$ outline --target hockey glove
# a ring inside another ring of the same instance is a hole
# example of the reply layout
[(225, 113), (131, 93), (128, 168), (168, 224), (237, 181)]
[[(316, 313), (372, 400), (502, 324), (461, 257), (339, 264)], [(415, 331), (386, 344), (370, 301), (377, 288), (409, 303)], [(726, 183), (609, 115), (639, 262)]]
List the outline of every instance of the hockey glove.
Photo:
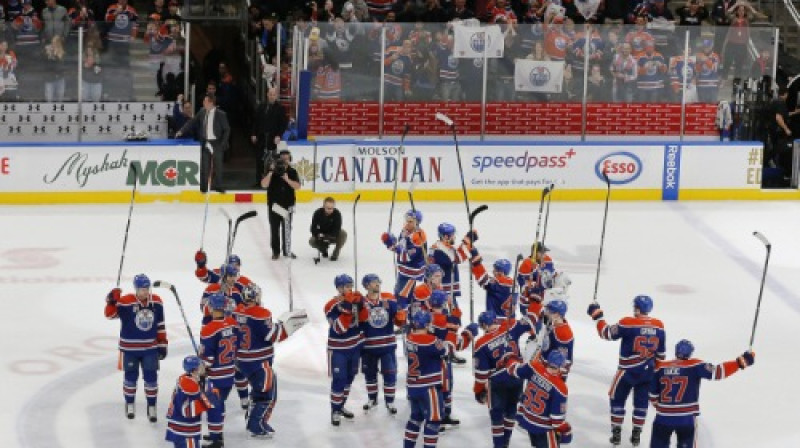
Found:
[(478, 324), (476, 323), (471, 323), (465, 327), (465, 331), (467, 331), (472, 334), (473, 338), (477, 336), (478, 332)]
[(736, 360), (740, 368), (740, 369), (744, 369), (754, 364), (755, 357), (755, 353), (751, 351), (745, 352)]
[(198, 250), (195, 255), (195, 262), (199, 270), (205, 267), (207, 262), (207, 258), (206, 253), (202, 250)]
[(288, 336), (290, 336), (296, 331), (310, 321), (304, 308), (299, 310), (290, 311), (281, 315), (279, 319), (282, 323), (284, 329)]
[(485, 404), (487, 399), (487, 392), (484, 388), (484, 390), (475, 393), (475, 399), (478, 403), (483, 404)]
[(592, 319), (596, 321), (602, 319), (604, 316), (602, 309), (601, 309), (599, 304), (595, 303), (591, 303), (587, 309), (587, 313)]
[(384, 245), (389, 249), (391, 249), (396, 245), (397, 241), (396, 237), (388, 233), (383, 233), (381, 237), (381, 239)]
[(569, 423), (566, 422), (560, 426), (556, 430), (556, 437), (560, 444), (564, 445), (571, 443), (572, 439), (572, 429)]
[(159, 360), (163, 360), (167, 357), (168, 351), (168, 350), (167, 346), (161, 346), (159, 347), (158, 348), (158, 356)]
[(115, 305), (119, 300), (121, 296), (121, 289), (119, 288), (113, 288), (109, 293), (106, 298), (106, 300), (107, 304), (111, 305)]
[(477, 230), (473, 229), (466, 234), (463, 241), (469, 244), (472, 244), (477, 241), (478, 241), (478, 237)]

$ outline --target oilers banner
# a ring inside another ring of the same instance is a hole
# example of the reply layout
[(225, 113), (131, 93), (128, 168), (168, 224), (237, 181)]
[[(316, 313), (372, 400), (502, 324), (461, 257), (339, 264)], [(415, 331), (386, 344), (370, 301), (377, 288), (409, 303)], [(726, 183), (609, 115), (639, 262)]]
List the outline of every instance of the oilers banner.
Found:
[(485, 58), (502, 58), (504, 53), (504, 35), (498, 24), (480, 27), (472, 27), (460, 24), (454, 26), (454, 42), (453, 55), (457, 58), (483, 58), (485, 53)]
[(515, 60), (515, 73), (514, 82), (516, 91), (529, 92), (558, 93), (562, 92), (564, 73), (564, 61), (539, 61), (520, 59)]

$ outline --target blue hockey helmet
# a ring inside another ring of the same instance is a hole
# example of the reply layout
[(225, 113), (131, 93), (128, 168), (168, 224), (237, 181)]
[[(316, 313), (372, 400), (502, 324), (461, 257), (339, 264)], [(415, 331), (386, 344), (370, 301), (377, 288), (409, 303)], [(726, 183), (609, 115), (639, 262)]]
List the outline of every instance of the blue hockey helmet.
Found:
[(260, 304), (260, 300), (262, 292), (260, 287), (256, 283), (251, 283), (245, 286), (242, 294), (244, 302)]
[(508, 276), (511, 270), (511, 262), (506, 259), (499, 259), (495, 261), (493, 266), (495, 270), (501, 272), (503, 275)]
[(694, 346), (689, 340), (683, 339), (676, 344), (675, 349), (675, 356), (680, 359), (687, 359), (691, 357), (694, 350)]
[(337, 289), (340, 288), (344, 287), (347, 285), (353, 285), (354, 283), (353, 278), (346, 274), (341, 274), (336, 276), (334, 280), (334, 284)]
[(414, 219), (415, 220), (417, 225), (420, 225), (422, 221), (423, 217), (422, 212), (418, 210), (412, 210), (414, 209), (407, 211), (404, 216), (406, 220), (410, 219)]
[(221, 266), (220, 269), (220, 274), (223, 278), (230, 277), (237, 278), (239, 274), (239, 270), (237, 266), (233, 264), (229, 263)]
[(633, 304), (634, 308), (638, 309), (641, 313), (646, 314), (652, 311), (653, 305), (653, 301), (651, 297), (647, 295), (638, 295), (633, 299)]
[(438, 227), (438, 235), (440, 239), (444, 238), (445, 236), (450, 237), (454, 236), (456, 231), (455, 226), (449, 223), (441, 223)]
[(478, 317), (478, 325), (488, 327), (495, 323), (497, 318), (495, 312), (491, 310), (486, 310), (488, 311), (481, 312)]
[(563, 367), (566, 363), (566, 359), (563, 353), (559, 350), (553, 350), (546, 356), (546, 364), (550, 367), (559, 369)]
[(380, 283), (381, 283), (381, 280), (377, 274), (376, 274), (370, 273), (372, 274), (366, 274), (362, 279), (362, 287), (367, 288), (372, 282), (376, 281)]
[(196, 370), (200, 367), (201, 361), (199, 357), (195, 356), (186, 356), (183, 361), (183, 368), (186, 373), (190, 374)]
[(150, 288), (151, 286), (151, 282), (149, 278), (144, 274), (139, 274), (135, 276), (133, 280), (133, 284), (135, 289), (146, 288)]
[(443, 290), (438, 289), (432, 291), (430, 298), (427, 300), (432, 308), (440, 308), (444, 307), (447, 302), (448, 298), (448, 294)]
[(437, 264), (433, 263), (426, 265), (425, 274), (425, 279), (428, 280), (434, 275), (437, 273), (441, 273), (443, 277), (444, 273), (444, 272), (442, 268)]
[(216, 292), (209, 295), (207, 301), (209, 307), (213, 310), (225, 310), (227, 303), (227, 299), (222, 293)]
[(410, 323), (413, 329), (422, 329), (427, 327), (430, 325), (432, 318), (430, 312), (422, 309), (418, 309), (413, 312), (410, 317)]
[(240, 267), (241, 265), (241, 261), (239, 256), (234, 254), (232, 254), (228, 256), (227, 263), (230, 264), (237, 266), (235, 267)]
[(559, 299), (553, 299), (546, 303), (545, 307), (549, 312), (554, 314), (558, 314), (563, 317), (565, 317), (568, 307), (567, 302), (563, 300)]

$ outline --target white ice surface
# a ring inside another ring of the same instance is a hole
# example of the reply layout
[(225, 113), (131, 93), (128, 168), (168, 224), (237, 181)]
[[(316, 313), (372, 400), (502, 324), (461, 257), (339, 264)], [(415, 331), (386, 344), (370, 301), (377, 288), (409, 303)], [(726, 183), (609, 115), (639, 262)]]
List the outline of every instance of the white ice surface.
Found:
[[(800, 204), (793, 202), (698, 202), (673, 204), (611, 202), (598, 297), (610, 321), (629, 314), (631, 298), (638, 293), (650, 293), (656, 302), (653, 315), (665, 321), (670, 357), (676, 340), (687, 337), (695, 343), (697, 357), (716, 362), (732, 359), (748, 347), (765, 250), (751, 232), (761, 230), (774, 245), (755, 343), (757, 365), (724, 381), (704, 384), (701, 395), (700, 447), (800, 447), (800, 383), (796, 378), (800, 362), (794, 350), (800, 338), (800, 236)], [(146, 423), (143, 392), (140, 384), (136, 420), (123, 417), (122, 374), (116, 370), (118, 322), (103, 318), (104, 296), (115, 283), (128, 205), (89, 205), (85, 206), (0, 206), (0, 297), (3, 313), (0, 382), (0, 432), (5, 446), (46, 448), (77, 447), (164, 447), (165, 413), (182, 358), (192, 350), (175, 300), (163, 290), (171, 350), (160, 371), (159, 423)], [(321, 307), (334, 293), (332, 278), (340, 272), (353, 273), (352, 203), (339, 202), (350, 237), (339, 261), (314, 265), (307, 241), (310, 215), (319, 204), (300, 204), (295, 222), (293, 276), (295, 306), (307, 308), (312, 323), (277, 347), (276, 369), (279, 380), (279, 400), (271, 422), (277, 433), (272, 441), (247, 440), (235, 391), (231, 395), (225, 431), (227, 447), (329, 447), (344, 448), (401, 446), (408, 410), (404, 387), (405, 361), (399, 349), (400, 377), (398, 383), (399, 414), (392, 419), (382, 407), (365, 416), (360, 409), (366, 398), (362, 376), (357, 377), (347, 406), (356, 412), (355, 420), (334, 429), (329, 423), (329, 381), (326, 375), (326, 325)], [(574, 447), (606, 446), (609, 433), (607, 390), (616, 366), (617, 344), (600, 340), (584, 311), (592, 296), (604, 204), (553, 202), (546, 241), (558, 266), (569, 272), (573, 279), (568, 317), (575, 333), (575, 364), (568, 383), (570, 390), (568, 417), (575, 431)], [(123, 274), (123, 288), (129, 291), (132, 275), (141, 272), (176, 284), (195, 335), (199, 334), (200, 314), (196, 304), (204, 286), (193, 276), (193, 253), (199, 246), (203, 204), (159, 204), (135, 206)], [(265, 288), (265, 303), (277, 316), (288, 309), (286, 260), (271, 261), (267, 220), (262, 216), (241, 226), (235, 249), (243, 261), (242, 272)], [(479, 246), (488, 261), (527, 252), (535, 230), (537, 203), (491, 203), (489, 211), (478, 218)], [(488, 411), (473, 401), (471, 364), (455, 370), (454, 414), (463, 424), (440, 438), (440, 447), (491, 447)], [(393, 287), (391, 258), (378, 239), (387, 226), (388, 203), (360, 203), (358, 213), (358, 276), (374, 271), (382, 277), (387, 291)], [(454, 222), (461, 236), (467, 227), (463, 203), (422, 203), (417, 204), (425, 214), (423, 226), (432, 240), (441, 221)], [(214, 265), (223, 261), (226, 226), (218, 206), (211, 205), (205, 245)], [(231, 215), (254, 209), (265, 214), (265, 204), (226, 204)], [(512, 447), (530, 446), (525, 434), (515, 430)], [(475, 315), (483, 310), (483, 291), (475, 287)], [(463, 283), (462, 309), (469, 310), (469, 287)], [(399, 202), (395, 217), (395, 230), (408, 203)], [(651, 409), (643, 439), (649, 442)], [(626, 441), (630, 430), (630, 409), (624, 432)]]

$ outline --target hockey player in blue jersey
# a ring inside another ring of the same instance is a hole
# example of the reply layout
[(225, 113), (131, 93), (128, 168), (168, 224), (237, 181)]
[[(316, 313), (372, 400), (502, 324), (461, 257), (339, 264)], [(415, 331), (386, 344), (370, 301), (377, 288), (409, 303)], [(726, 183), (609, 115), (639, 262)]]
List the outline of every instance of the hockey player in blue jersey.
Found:
[(571, 327), (565, 318), (568, 306), (566, 301), (560, 298), (555, 298), (546, 302), (544, 306), (544, 311), (548, 324), (541, 330), (546, 332), (543, 336), (541, 347), (540, 355), (543, 359), (547, 359), (548, 355), (553, 351), (559, 351), (564, 355), (565, 361), (564, 365), (561, 370), (562, 379), (566, 382), (570, 370), (573, 362), (573, 357), (574, 339)]
[(508, 446), (515, 423), (518, 402), (522, 393), (523, 381), (510, 375), (505, 368), (506, 361), (511, 357), (520, 357), (517, 342), (522, 335), (533, 330), (527, 318), (517, 321), (513, 319), (498, 320), (494, 312), (488, 309), (478, 315), (478, 323), (484, 334), (474, 343), (473, 360), (475, 380), (473, 390), (477, 402), (488, 406), (491, 423), (491, 431), (494, 448), (503, 448)]
[(119, 288), (112, 289), (106, 297), (105, 316), (109, 319), (119, 319), (121, 323), (119, 342), (119, 349), (121, 353), (121, 362), (124, 373), (123, 391), (125, 400), (125, 411), (128, 419), (133, 419), (135, 415), (135, 398), (140, 367), (141, 367), (147, 404), (147, 412), (150, 422), (157, 422), (156, 405), (158, 390), (158, 378), (159, 360), (166, 358), (168, 344), (164, 320), (163, 303), (158, 295), (151, 294), (151, 282), (145, 274), (134, 276), (133, 285), (136, 292), (122, 296)]
[(721, 380), (729, 377), (738, 371), (754, 364), (755, 354), (751, 351), (745, 352), (736, 359), (716, 365), (692, 358), (694, 347), (690, 341), (683, 339), (676, 344), (675, 355), (677, 359), (659, 363), (655, 374), (650, 384), (649, 398), (656, 411), (656, 416), (652, 425), (651, 448), (669, 448), (672, 434), (677, 434), (677, 448), (689, 448), (697, 446), (696, 437), (697, 418), (700, 414), (699, 399), (701, 380)]
[(355, 415), (344, 407), (348, 398), (351, 385), (358, 371), (361, 351), (364, 335), (359, 324), (358, 309), (361, 305), (362, 297), (359, 293), (353, 291), (353, 280), (348, 274), (340, 274), (333, 280), (338, 294), (326, 303), (324, 310), (329, 326), (327, 346), (328, 360), (328, 373), (331, 378), (331, 392), (330, 396), (331, 410), (331, 425), (340, 426), (341, 418), (352, 419)]
[[(207, 261), (207, 256), (205, 252), (200, 250), (195, 253), (195, 260), (196, 266), (195, 275), (201, 282), (209, 284), (219, 283), (223, 276), (220, 269), (215, 269), (211, 270), (206, 267)], [(241, 261), (240, 257), (234, 254), (228, 256), (225, 264), (232, 265), (236, 268), (238, 273), (241, 269)], [(251, 283), (250, 279), (240, 274), (235, 281), (237, 287), (241, 290)]]
[(509, 276), (511, 269), (511, 262), (506, 259), (499, 259), (494, 263), (492, 275), (489, 275), (482, 263), (482, 258), (479, 254), (477, 248), (473, 247), (471, 250), (472, 256), (471, 267), (478, 284), (486, 290), (486, 310), (494, 312), (498, 319), (515, 318), (515, 312), (514, 297), (512, 297), (513, 279)]
[(456, 247), (455, 235), (456, 231), (455, 226), (449, 223), (442, 223), (437, 227), (439, 240), (433, 243), (428, 254), (428, 264), (435, 264), (441, 267), (443, 271), (442, 289), (450, 295), (454, 307), (458, 308), (458, 300), (461, 296), (459, 265), (464, 262), (470, 260), (470, 250), (471, 246), (477, 239), (477, 231), (468, 232), (458, 247)]
[(238, 268), (232, 264), (225, 264), (220, 267), (219, 271), (221, 276), (220, 281), (216, 283), (212, 283), (205, 289), (201, 298), (201, 308), (203, 312), (203, 317), (202, 324), (204, 325), (211, 321), (211, 311), (207, 304), (210, 296), (216, 293), (221, 293), (226, 297), (227, 301), (226, 309), (230, 315), (236, 307), (243, 302), (242, 295), (243, 288), (238, 282), (240, 277)]
[(517, 359), (511, 358), (507, 370), (510, 375), (521, 380), (527, 380), (516, 418), (521, 428), (528, 432), (531, 444), (534, 448), (555, 448), (561, 445), (570, 443), (572, 438), (570, 425), (565, 422), (568, 394), (568, 389), (560, 376), (560, 370), (564, 367), (565, 357), (558, 351), (552, 351), (546, 359), (536, 359), (526, 363), (521, 362)]
[(201, 349), (200, 354), (207, 367), (208, 377), (208, 387), (216, 397), (209, 397), (215, 406), (208, 413), (209, 443), (203, 448), (220, 448), (224, 446), (224, 439), (223, 434), (225, 414), (225, 402), (234, 384), (235, 365), (239, 334), (236, 322), (231, 316), (227, 315), (228, 299), (221, 293), (214, 293), (208, 297), (208, 305), (211, 310), (212, 320), (203, 326), (201, 330)]
[(201, 378), (205, 373), (204, 365), (200, 358), (193, 356), (186, 356), (183, 361), (183, 369), (185, 373), (178, 378), (166, 417), (167, 421), (166, 440), (173, 443), (174, 448), (195, 448), (199, 447), (202, 419), (202, 414), (213, 407), (203, 391), (201, 385)]
[(420, 432), (423, 431), (423, 448), (433, 448), (437, 445), (440, 423), (443, 417), (443, 399), (442, 395), (443, 359), (447, 353), (444, 341), (435, 337), (428, 329), (432, 321), (432, 315), (426, 310), (420, 309), (414, 311), (409, 318), (411, 331), (406, 335), (404, 346), (408, 362), (407, 379), (407, 394), (411, 410), (405, 429), (404, 448), (414, 448)]
[(661, 321), (648, 315), (653, 309), (653, 300), (647, 295), (637, 295), (633, 301), (634, 316), (622, 318), (617, 324), (608, 325), (604, 319), (603, 311), (597, 303), (590, 304), (586, 312), (596, 323), (599, 336), (606, 340), (621, 340), (620, 344), (618, 369), (609, 391), (612, 434), (610, 441), (613, 445), (619, 445), (621, 441), (621, 433), (625, 415), (625, 403), (631, 391), (633, 391), (633, 429), (630, 441), (635, 447), (640, 444), (641, 433), (647, 414), (649, 385), (655, 371), (655, 361), (665, 359), (665, 330)]
[(422, 280), (425, 271), (427, 246), (426, 233), (419, 227), (422, 220), (422, 212), (415, 210), (409, 210), (405, 215), (405, 223), (399, 237), (384, 232), (381, 238), (384, 245), (396, 254), (397, 268), (397, 278), (394, 292), (400, 308), (407, 309), (413, 298), (412, 294), (417, 281)]
[(365, 289), (366, 294), (362, 302), (363, 306), (359, 314), (359, 323), (364, 336), (364, 341), (361, 351), (361, 369), (364, 375), (368, 397), (368, 402), (362, 407), (366, 412), (378, 405), (378, 370), (382, 373), (385, 405), (390, 414), (397, 414), (397, 409), (394, 403), (397, 374), (396, 343), (394, 332), (395, 326), (404, 326), (406, 319), (406, 311), (398, 308), (396, 301), (391, 293), (381, 292), (381, 279), (375, 274), (366, 274), (362, 280), (362, 285)]

